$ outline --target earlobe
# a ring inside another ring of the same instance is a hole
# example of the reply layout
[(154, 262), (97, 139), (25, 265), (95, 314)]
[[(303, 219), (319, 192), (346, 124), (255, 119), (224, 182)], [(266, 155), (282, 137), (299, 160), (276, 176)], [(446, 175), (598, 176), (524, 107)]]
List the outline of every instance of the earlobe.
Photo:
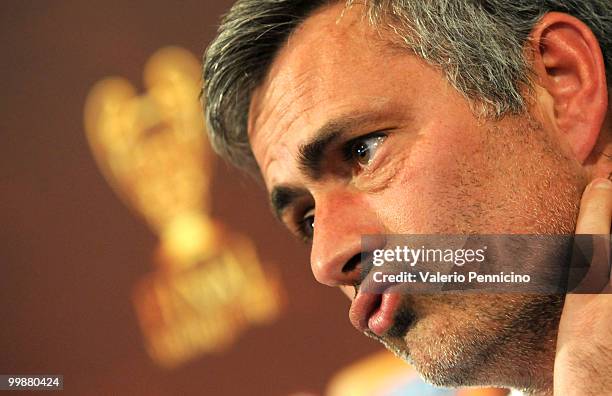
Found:
[(606, 115), (608, 104), (608, 97), (605, 66), (602, 53), (597, 39), (589, 28), (581, 21), (567, 14), (553, 12), (545, 15), (532, 31), (531, 38), (533, 57), (533, 68), (539, 83), (552, 97), (552, 114), (557, 128), (561, 136), (569, 145), (577, 161), (585, 163), (593, 151), (597, 141)]

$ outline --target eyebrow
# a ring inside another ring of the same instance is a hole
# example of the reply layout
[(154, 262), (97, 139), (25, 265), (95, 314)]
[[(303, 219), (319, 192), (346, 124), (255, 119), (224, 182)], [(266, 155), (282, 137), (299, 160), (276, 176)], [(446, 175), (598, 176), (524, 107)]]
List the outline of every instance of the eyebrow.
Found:
[(289, 186), (278, 186), (274, 187), (270, 195), (270, 200), (272, 209), (277, 218), (282, 221), (282, 217), (284, 212), (286, 208), (293, 204), (294, 201), (300, 197), (307, 195), (308, 191), (302, 188), (295, 187)]
[[(346, 134), (367, 120), (371, 118), (371, 114), (356, 116), (344, 116), (329, 121), (320, 128), (312, 139), (299, 147), (297, 157), (298, 167), (302, 173), (311, 179), (315, 180), (320, 178), (322, 165), (326, 151)], [(282, 221), (282, 217), (285, 210), (289, 207), (299, 198), (310, 194), (305, 188), (284, 185), (274, 186), (270, 194), (270, 202), (272, 210), (278, 219)]]
[(321, 177), (321, 170), (325, 154), (329, 147), (336, 143), (343, 136), (363, 123), (365, 120), (371, 118), (368, 114), (360, 116), (346, 116), (331, 120), (321, 127), (310, 141), (300, 146), (297, 157), (298, 165), (303, 174), (315, 181)]

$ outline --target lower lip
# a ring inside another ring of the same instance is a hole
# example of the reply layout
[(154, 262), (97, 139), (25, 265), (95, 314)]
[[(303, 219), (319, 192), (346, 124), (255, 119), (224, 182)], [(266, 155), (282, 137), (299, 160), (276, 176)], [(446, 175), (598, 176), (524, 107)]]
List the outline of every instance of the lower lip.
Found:
[(368, 320), (368, 328), (377, 335), (380, 336), (384, 335), (394, 324), (395, 316), (401, 301), (401, 295), (397, 293), (384, 293), (381, 297), (381, 301), (380, 305), (371, 315)]

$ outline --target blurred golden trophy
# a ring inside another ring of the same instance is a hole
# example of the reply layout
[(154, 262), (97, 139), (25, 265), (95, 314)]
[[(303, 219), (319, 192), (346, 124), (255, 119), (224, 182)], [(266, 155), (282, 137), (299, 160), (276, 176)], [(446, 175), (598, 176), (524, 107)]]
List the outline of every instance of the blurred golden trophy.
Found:
[(207, 141), (201, 109), (198, 99), (200, 87), (200, 64), (189, 51), (176, 47), (159, 49), (147, 62), (144, 72), (145, 93), (139, 96), (129, 81), (115, 77), (102, 80), (91, 89), (85, 104), (85, 130), (94, 156), (106, 179), (123, 201), (144, 218), (154, 233), (159, 236), (160, 244), (155, 257), (158, 267), (139, 282), (134, 289), (133, 302), (145, 338), (148, 354), (163, 367), (173, 367), (203, 354), (223, 350), (250, 324), (264, 323), (276, 319), (281, 307), (280, 285), (276, 273), (266, 274), (260, 264), (253, 244), (246, 238), (228, 232), (210, 217), (210, 190), (213, 157)]

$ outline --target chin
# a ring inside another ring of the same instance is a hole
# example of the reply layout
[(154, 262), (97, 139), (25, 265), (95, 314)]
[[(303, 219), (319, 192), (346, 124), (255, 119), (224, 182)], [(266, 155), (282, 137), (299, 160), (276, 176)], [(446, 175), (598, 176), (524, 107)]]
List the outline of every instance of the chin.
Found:
[(488, 366), (482, 359), (474, 359), (483, 356), (483, 351), (489, 349), (489, 343), (485, 339), (482, 332), (464, 323), (448, 323), (454, 319), (447, 316), (439, 316), (431, 315), (415, 324), (402, 338), (404, 352), (403, 356), (410, 362), (426, 381), (436, 386), (449, 387), (480, 385), (483, 380), (479, 373)]
[(443, 314), (437, 315), (433, 314), (423, 318), (417, 318), (402, 337), (379, 337), (380, 341), (397, 356), (411, 364), (425, 380), (433, 385), (443, 387), (452, 387), (482, 385), (485, 379), (479, 374), (492, 368), (484, 355), (484, 351), (490, 349), (490, 343), (482, 330), (475, 329), (467, 323), (451, 316)]
[(554, 354), (555, 342), (555, 330), (563, 301), (557, 296), (491, 295), (459, 296), (421, 296), (422, 300), (410, 298), (412, 305), (408, 315), (404, 309), (393, 329), (383, 337), (375, 337), (400, 358), (412, 364), (425, 381), (440, 387), (485, 386), (520, 386), (522, 381), (529, 381), (543, 375), (540, 371), (545, 365), (540, 364)]

